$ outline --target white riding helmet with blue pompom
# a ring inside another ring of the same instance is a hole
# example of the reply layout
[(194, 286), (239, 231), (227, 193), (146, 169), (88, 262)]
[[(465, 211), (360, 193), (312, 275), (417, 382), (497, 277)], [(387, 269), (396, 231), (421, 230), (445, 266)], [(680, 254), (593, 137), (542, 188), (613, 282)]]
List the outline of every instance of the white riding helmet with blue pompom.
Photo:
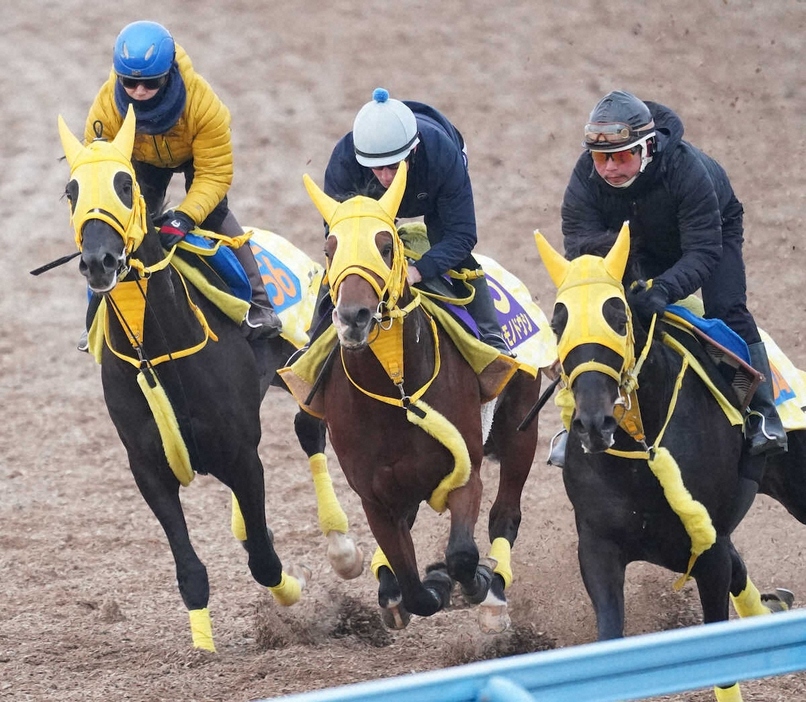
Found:
[(401, 101), (390, 98), (388, 91), (382, 88), (377, 88), (373, 91), (372, 100), (364, 105), (355, 118), (352, 132), (356, 158), (360, 165), (371, 168), (378, 168), (395, 164), (404, 160), (419, 142), (416, 119), (412, 110)]

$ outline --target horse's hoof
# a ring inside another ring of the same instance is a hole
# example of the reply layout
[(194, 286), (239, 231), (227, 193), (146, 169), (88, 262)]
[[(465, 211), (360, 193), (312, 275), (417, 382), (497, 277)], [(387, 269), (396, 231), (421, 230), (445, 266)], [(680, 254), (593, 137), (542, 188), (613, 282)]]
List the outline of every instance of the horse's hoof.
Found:
[(788, 589), (782, 588), (776, 588), (775, 593), (765, 593), (761, 594), (761, 600), (773, 613), (777, 612), (788, 611), (791, 609), (794, 602), (794, 593)]
[(405, 608), (401, 601), (395, 604), (391, 604), (385, 608), (381, 608), (381, 616), (384, 626), (389, 629), (394, 630), (401, 630), (406, 628), (411, 619), (411, 614)]
[(495, 595), (491, 588), (486, 598), (479, 607), (478, 620), (480, 631), (485, 634), (500, 634), (507, 630), (511, 625), (511, 621), (508, 611), (508, 606), (506, 600), (502, 599)]
[(356, 578), (363, 573), (363, 551), (349, 536), (337, 531), (330, 531), (327, 535), (328, 543), (327, 556), (333, 570), (343, 579), (348, 580)]
[(500, 634), (507, 630), (511, 624), (511, 620), (508, 611), (508, 605), (505, 603), (500, 605), (491, 606), (483, 604), (479, 607), (478, 622), (480, 631), (485, 634)]
[(287, 575), (295, 578), (299, 583), (301, 592), (305, 589), (312, 576), (312, 570), (306, 566), (298, 564), (295, 564), (288, 567), (286, 571)]

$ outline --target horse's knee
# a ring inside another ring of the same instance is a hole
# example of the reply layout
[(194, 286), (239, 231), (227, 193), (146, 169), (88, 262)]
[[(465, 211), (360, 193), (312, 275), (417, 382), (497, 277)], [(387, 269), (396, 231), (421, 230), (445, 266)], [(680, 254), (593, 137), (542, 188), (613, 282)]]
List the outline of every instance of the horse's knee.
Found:
[(475, 579), (478, 565), (479, 565), (479, 554), (478, 549), (474, 544), (470, 544), (461, 549), (449, 549), (446, 554), (447, 568), (448, 574), (455, 580), (463, 584), (469, 584)]
[(197, 564), (177, 570), (177, 585), (184, 604), (189, 611), (206, 609), (209, 601), (209, 581), (206, 567), (200, 561)]
[(323, 453), (326, 446), (326, 430), (324, 422), (302, 410), (297, 412), (294, 421), (294, 428), (299, 443), (306, 455), (310, 457), (318, 453)]

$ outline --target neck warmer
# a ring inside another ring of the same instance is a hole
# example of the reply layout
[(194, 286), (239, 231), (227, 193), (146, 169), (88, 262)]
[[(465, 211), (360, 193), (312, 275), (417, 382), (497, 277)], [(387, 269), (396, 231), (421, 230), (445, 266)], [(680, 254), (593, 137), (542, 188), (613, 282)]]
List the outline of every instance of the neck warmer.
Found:
[(132, 99), (126, 92), (119, 80), (115, 83), (115, 100), (116, 106), (121, 116), (125, 116), (129, 105), (133, 105), (136, 117), (136, 132), (152, 135), (164, 133), (176, 124), (184, 109), (186, 101), (186, 88), (178, 69), (178, 64), (174, 62), (165, 85), (150, 99), (141, 101)]

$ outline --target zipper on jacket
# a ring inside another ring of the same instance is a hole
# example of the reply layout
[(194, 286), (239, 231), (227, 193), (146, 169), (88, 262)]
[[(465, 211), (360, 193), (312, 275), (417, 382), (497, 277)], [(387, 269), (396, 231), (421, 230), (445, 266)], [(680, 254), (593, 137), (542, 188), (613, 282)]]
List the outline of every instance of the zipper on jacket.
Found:
[(159, 159), (163, 165), (168, 166), (173, 162), (173, 160), (171, 152), (170, 147), (166, 139), (163, 136), (162, 143), (168, 155), (168, 158), (163, 157), (157, 137), (157, 135), (152, 135), (152, 139), (155, 151)]

